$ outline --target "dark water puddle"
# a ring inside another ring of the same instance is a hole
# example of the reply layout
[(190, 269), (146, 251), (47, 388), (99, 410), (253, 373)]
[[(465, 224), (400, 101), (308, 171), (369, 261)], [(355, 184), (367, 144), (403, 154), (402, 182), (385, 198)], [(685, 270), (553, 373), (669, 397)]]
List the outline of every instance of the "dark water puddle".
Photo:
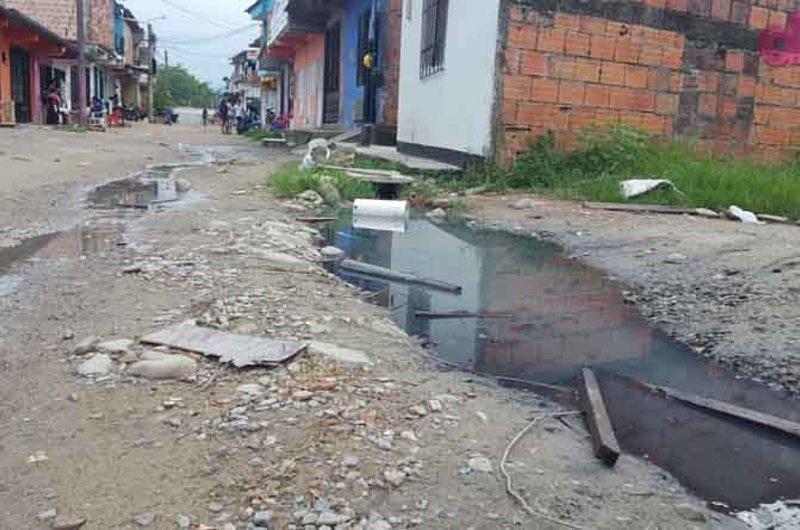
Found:
[[(342, 273), (342, 277), (374, 294), (374, 298), (391, 309), (393, 320), (411, 334), (425, 338), (437, 355), (448, 361), (479, 372), (569, 386), (582, 366), (597, 368), (613, 422), (624, 451), (647, 458), (672, 472), (683, 484), (710, 501), (718, 501), (736, 509), (747, 509), (764, 502), (800, 496), (800, 445), (797, 441), (664, 399), (630, 383), (626, 376), (733, 403), (800, 422), (799, 402), (755, 382), (738, 379), (721, 366), (698, 358), (692, 351), (649, 326), (632, 306), (625, 304), (622, 288), (599, 271), (569, 260), (558, 246), (511, 234), (475, 229), (464, 223), (434, 224), (424, 219), (412, 219), (405, 234), (353, 228), (347, 215), (326, 230), (327, 241), (345, 250), (349, 256), (368, 263), (461, 285), (461, 295)], [(457, 311), (493, 315), (489, 318), (430, 319), (417, 313)]]

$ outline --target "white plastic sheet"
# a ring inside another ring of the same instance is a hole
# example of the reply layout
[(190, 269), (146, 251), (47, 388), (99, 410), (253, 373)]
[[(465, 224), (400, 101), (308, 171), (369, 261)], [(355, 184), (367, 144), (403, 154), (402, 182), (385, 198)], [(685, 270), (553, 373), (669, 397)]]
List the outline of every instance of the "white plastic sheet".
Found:
[(728, 215), (732, 218), (740, 221), (744, 223), (757, 224), (763, 224), (753, 212), (748, 211), (744, 210), (739, 207), (735, 205), (731, 205), (728, 210)]
[(656, 189), (663, 188), (670, 188), (676, 191), (678, 191), (674, 184), (670, 181), (665, 179), (633, 179), (620, 182), (620, 193), (626, 199), (638, 197)]

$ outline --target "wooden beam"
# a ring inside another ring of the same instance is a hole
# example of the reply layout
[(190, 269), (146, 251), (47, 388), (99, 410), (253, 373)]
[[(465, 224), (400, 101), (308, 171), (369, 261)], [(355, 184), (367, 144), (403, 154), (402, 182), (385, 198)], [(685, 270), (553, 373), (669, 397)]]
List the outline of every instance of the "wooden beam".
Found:
[(489, 319), (498, 319), (509, 320), (513, 319), (515, 315), (512, 313), (493, 312), (489, 311), (485, 312), (454, 311), (446, 312), (424, 311), (418, 311), (414, 313), (416, 317), (430, 320), (445, 319), (461, 319), (466, 318)]
[(653, 386), (653, 388), (670, 398), (685, 403), (765, 428), (800, 438), (800, 423), (739, 406), (666, 387)]
[(590, 432), (595, 455), (608, 466), (614, 466), (620, 455), (620, 448), (604, 403), (601, 391), (597, 380), (593, 372), (588, 368), (582, 368), (579, 379), (579, 394), (582, 407), (585, 414), (585, 419)]
[(609, 211), (635, 213), (650, 213), (661, 214), (684, 215), (691, 215), (695, 214), (695, 209), (678, 208), (661, 205), (618, 203), (605, 203), (583, 202), (581, 206), (585, 209)]

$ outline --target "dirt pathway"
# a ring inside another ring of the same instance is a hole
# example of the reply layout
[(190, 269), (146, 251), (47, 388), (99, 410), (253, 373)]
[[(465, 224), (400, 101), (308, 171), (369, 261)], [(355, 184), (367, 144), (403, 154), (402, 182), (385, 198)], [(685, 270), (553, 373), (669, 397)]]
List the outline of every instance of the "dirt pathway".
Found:
[[(167, 162), (179, 159), (176, 145), (231, 145), (252, 150), (244, 141), (188, 131), (150, 128), (87, 136), (31, 129), (3, 143), (4, 157), (25, 156), (22, 145), (49, 145), (50, 149), (90, 164), (91, 171), (71, 171), (49, 180), (30, 180), (56, 162), (18, 161), (27, 177), (12, 177), (1, 225), (17, 237), (34, 227), (55, 226), (45, 213), (56, 212), (59, 223), (78, 221), (97, 230), (72, 231), (45, 241), (26, 259), (9, 264), (2, 274), (18, 278), (14, 288), (0, 298), (0, 514), (0, 528), (49, 528), (53, 515), (86, 519), (85, 529), (150, 528), (284, 529), (495, 528), (563, 528), (526, 514), (506, 495), (497, 464), (507, 442), (537, 414), (553, 412), (555, 406), (532, 393), (507, 390), (460, 372), (444, 373), (425, 362), (418, 347), (390, 322), (385, 311), (362, 301), (358, 292), (314, 265), (313, 231), (295, 222), (293, 214), (267, 196), (263, 179), (279, 161), (192, 168), (182, 173), (203, 196), (189, 206), (94, 220), (78, 201), (86, 186), (134, 172), (150, 161)], [(513, 451), (509, 469), (520, 492), (534, 508), (581, 528), (650, 528), (731, 527), (731, 522), (711, 513), (664, 472), (639, 459), (624, 455), (612, 471), (593, 459), (581, 419), (546, 420)], [(285, 368), (234, 370), (195, 356), (199, 368), (193, 381), (153, 381), (129, 376), (129, 364), (142, 356), (142, 346), (120, 346), (107, 374), (84, 378), (75, 372), (92, 354), (74, 354), (75, 345), (86, 338), (133, 339), (158, 327), (192, 318), (220, 329), (338, 345), (368, 357), (368, 365), (333, 360), (330, 346), (320, 345)], [(112, 146), (113, 152), (92, 149), (91, 145)]]

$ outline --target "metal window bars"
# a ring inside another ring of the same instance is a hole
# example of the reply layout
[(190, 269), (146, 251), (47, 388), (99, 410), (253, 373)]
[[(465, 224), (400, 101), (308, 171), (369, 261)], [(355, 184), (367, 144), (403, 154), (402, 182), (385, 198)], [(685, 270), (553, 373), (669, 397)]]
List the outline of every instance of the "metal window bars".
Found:
[(444, 69), (446, 32), (447, 30), (448, 0), (424, 0), (422, 15), (422, 38), (420, 64), (420, 78), (427, 77)]

